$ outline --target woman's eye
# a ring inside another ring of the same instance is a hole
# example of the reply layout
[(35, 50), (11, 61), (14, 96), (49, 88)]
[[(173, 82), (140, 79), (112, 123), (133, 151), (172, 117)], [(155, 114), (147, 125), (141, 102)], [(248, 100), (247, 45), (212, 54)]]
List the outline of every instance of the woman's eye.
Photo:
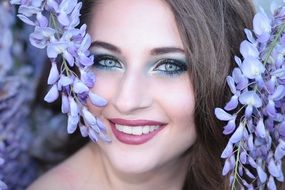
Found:
[(95, 55), (94, 62), (94, 67), (101, 69), (114, 70), (112, 69), (122, 68), (122, 66), (119, 60), (112, 56), (108, 55), (97, 55), (96, 57)]
[(177, 75), (182, 73), (186, 71), (187, 71), (187, 67), (186, 63), (183, 62), (178, 60), (170, 59), (163, 59), (165, 60), (160, 60), (154, 70), (155, 71), (163, 72), (163, 74), (170, 75)]

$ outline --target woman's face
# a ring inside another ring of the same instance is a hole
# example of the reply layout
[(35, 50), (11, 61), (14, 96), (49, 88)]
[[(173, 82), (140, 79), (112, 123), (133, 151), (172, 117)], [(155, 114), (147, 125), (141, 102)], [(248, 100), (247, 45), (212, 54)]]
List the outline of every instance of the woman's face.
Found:
[(99, 2), (93, 10), (93, 16), (89, 28), (93, 43), (91, 51), (95, 56), (95, 61), (93, 69), (96, 75), (96, 83), (93, 91), (108, 100), (108, 106), (99, 108), (89, 104), (90, 111), (105, 123), (109, 136), (112, 140), (111, 144), (99, 143), (100, 148), (113, 167), (121, 171), (129, 173), (140, 173), (147, 172), (176, 161), (196, 140), (196, 134), (194, 122), (194, 96), (192, 86), (187, 72), (188, 66), (182, 43), (173, 14), (167, 4), (160, 0), (108, 0)]

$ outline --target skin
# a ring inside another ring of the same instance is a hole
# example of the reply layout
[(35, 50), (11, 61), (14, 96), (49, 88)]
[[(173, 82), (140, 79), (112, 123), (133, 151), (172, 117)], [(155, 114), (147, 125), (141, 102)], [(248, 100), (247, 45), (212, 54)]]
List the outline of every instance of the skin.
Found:
[[(167, 4), (160, 0), (110, 0), (102, 1), (94, 8), (93, 15), (89, 28), (89, 32), (94, 42), (104, 42), (116, 47), (120, 52), (111, 49), (104, 45), (96, 43), (90, 49), (93, 54), (107, 54), (115, 59), (95, 60), (95, 65), (93, 69), (96, 75), (96, 83), (93, 91), (108, 100), (107, 107), (99, 108), (89, 104), (89, 110), (106, 124), (108, 136), (112, 139), (112, 143), (108, 144), (101, 142), (97, 144), (91, 142), (74, 155), (39, 179), (30, 189), (44, 188), (46, 184), (48, 189), (91, 189), (95, 187), (99, 189), (133, 189), (181, 189), (186, 175), (188, 155), (183, 154), (196, 142), (196, 134), (194, 122), (194, 94), (187, 70), (184, 66), (171, 65), (159, 61), (167, 59), (176, 60), (178, 64), (187, 66), (184, 49), (173, 14)], [(119, 142), (111, 131), (109, 118), (121, 118), (130, 120), (139, 119), (144, 119), (162, 122), (167, 124), (159, 133), (146, 143), (138, 145), (131, 145)], [(153, 52), (158, 48), (168, 48), (167, 53), (159, 51)], [(169, 69), (182, 72), (170, 74)]]

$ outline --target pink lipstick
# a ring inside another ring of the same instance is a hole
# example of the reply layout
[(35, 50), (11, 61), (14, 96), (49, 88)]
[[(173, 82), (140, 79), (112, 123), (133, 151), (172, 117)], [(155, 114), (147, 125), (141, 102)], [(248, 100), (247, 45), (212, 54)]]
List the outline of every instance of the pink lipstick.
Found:
[(112, 131), (115, 137), (121, 142), (126, 144), (137, 145), (145, 143), (151, 139), (163, 129), (166, 124), (161, 122), (148, 120), (129, 120), (117, 118), (116, 118), (108, 120), (110, 121)]

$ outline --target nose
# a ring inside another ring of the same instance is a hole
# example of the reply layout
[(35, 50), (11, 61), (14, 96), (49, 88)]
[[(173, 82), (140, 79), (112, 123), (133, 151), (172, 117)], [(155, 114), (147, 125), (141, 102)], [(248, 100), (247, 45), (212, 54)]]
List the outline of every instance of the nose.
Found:
[(113, 104), (115, 108), (119, 112), (122, 114), (129, 115), (141, 110), (146, 109), (150, 107), (152, 103), (152, 96), (150, 91), (149, 93), (149, 86), (146, 77), (140, 75), (135, 73), (129, 74), (126, 73), (121, 79), (117, 88), (117, 91), (114, 98), (113, 99)]

